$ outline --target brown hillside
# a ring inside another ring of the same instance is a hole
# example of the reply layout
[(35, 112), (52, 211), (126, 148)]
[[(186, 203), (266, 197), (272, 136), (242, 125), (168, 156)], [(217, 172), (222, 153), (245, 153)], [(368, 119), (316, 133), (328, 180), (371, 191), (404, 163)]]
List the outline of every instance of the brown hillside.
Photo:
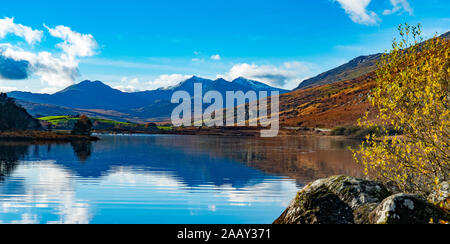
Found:
[(361, 56), (354, 59), (345, 64), (333, 69), (318, 75), (318, 76), (302, 81), (300, 84), (295, 90), (308, 89), (320, 85), (332, 84), (332, 83), (354, 79), (374, 71), (377, 69), (377, 62), (381, 61), (382, 53), (366, 56)]
[[(378, 54), (365, 57), (360, 57), (355, 59), (344, 65), (320, 75), (301, 84), (298, 90), (280, 96), (280, 121), (282, 125), (296, 127), (301, 126), (310, 127), (333, 128), (337, 126), (355, 125), (358, 119), (362, 117), (369, 110), (370, 119), (374, 119), (374, 110), (370, 105), (367, 98), (369, 93), (376, 85), (375, 81), (376, 77), (375, 71), (376, 67), (376, 61), (380, 59), (382, 55)], [(440, 36), (441, 38), (450, 39), (450, 31)], [(343, 77), (354, 77), (359, 74), (357, 78), (341, 81)], [(323, 83), (332, 83), (327, 85)], [(305, 90), (304, 87), (310, 87)]]
[(338, 126), (353, 125), (368, 111), (373, 115), (373, 111), (368, 101), (368, 94), (375, 86), (375, 73), (372, 72), (355, 79), (335, 83), (292, 92), (280, 96), (280, 123), (285, 126), (300, 127), (298, 126), (307, 127), (332, 128)]

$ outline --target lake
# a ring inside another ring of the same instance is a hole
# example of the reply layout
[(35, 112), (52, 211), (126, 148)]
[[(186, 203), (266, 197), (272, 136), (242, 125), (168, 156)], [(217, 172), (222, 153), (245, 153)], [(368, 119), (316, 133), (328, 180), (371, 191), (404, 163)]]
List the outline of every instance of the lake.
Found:
[(101, 135), (101, 141), (90, 143), (49, 144), (31, 144), (15, 142), (0, 142), (0, 223), (129, 223), (194, 224), (270, 224), (281, 214), (302, 186), (316, 179), (339, 174), (362, 176), (362, 170), (353, 160), (347, 146), (358, 146), (358, 141), (321, 137), (287, 137), (269, 138), (159, 135)]

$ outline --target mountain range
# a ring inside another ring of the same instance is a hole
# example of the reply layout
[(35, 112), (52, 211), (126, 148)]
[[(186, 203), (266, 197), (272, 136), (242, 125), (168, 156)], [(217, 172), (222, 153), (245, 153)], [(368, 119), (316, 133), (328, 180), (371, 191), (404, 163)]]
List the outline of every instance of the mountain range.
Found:
[(17, 91), (8, 93), (8, 96), (12, 97), (32, 114), (40, 116), (52, 116), (57, 115), (80, 114), (111, 119), (126, 121), (138, 122), (159, 121), (168, 119), (172, 110), (177, 105), (170, 102), (173, 93), (177, 91), (186, 91), (193, 96), (194, 92), (194, 83), (202, 83), (203, 94), (212, 90), (218, 91), (225, 97), (227, 91), (241, 91), (245, 92), (252, 91), (278, 91), (281, 95), (290, 91), (273, 87), (257, 81), (247, 79), (240, 77), (230, 82), (223, 79), (211, 80), (194, 76), (182, 82), (176, 86), (149, 91), (134, 92), (130, 93), (114, 89), (100, 81), (84, 81), (66, 88), (54, 94), (43, 94)]
[[(282, 125), (295, 127), (299, 126), (331, 128), (344, 125), (353, 125), (366, 111), (370, 111), (370, 106), (367, 100), (367, 95), (375, 85), (377, 63), (381, 58), (383, 54), (376, 54), (365, 56), (360, 56), (338, 67), (301, 82), (297, 88), (291, 91), (271, 87), (263, 83), (243, 78), (236, 79), (231, 82), (222, 79), (212, 80), (200, 78), (195, 76), (175, 86), (164, 89), (131, 93), (122, 92), (112, 88), (99, 81), (92, 82), (85, 81), (67, 88), (52, 95), (21, 92), (12, 92), (7, 95), (17, 99), (18, 103), (28, 110), (31, 114), (44, 116), (78, 114), (85, 114), (89, 116), (124, 121), (140, 122), (157, 121), (168, 121), (171, 112), (176, 105), (169, 103), (173, 92), (183, 90), (193, 94), (194, 83), (202, 83), (204, 92), (211, 90), (217, 90), (224, 95), (226, 91), (236, 91), (240, 90), (246, 92), (250, 90), (259, 91), (280, 91), (280, 121)], [(450, 40), (450, 31), (439, 37)]]
[(321, 86), (354, 79), (373, 72), (376, 68), (376, 62), (381, 58), (381, 54), (365, 56), (360, 56), (336, 68), (304, 81), (294, 90), (290, 91), (272, 87), (260, 82), (240, 77), (230, 82), (223, 79), (211, 80), (194, 76), (173, 87), (156, 89), (157, 90), (128, 93), (110, 87), (100, 81), (86, 81), (70, 86), (63, 90), (51, 95), (17, 91), (8, 93), (8, 96), (15, 98), (17, 102), (29, 111), (32, 115), (43, 116), (85, 114), (89, 116), (124, 121), (138, 122), (161, 121), (168, 121), (170, 113), (176, 105), (170, 103), (170, 98), (175, 91), (184, 90), (193, 95), (194, 83), (202, 83), (204, 93), (211, 90), (217, 90), (225, 96), (225, 91), (236, 91), (240, 90), (246, 92), (251, 90), (258, 91), (277, 91), (288, 96), (302, 91)]

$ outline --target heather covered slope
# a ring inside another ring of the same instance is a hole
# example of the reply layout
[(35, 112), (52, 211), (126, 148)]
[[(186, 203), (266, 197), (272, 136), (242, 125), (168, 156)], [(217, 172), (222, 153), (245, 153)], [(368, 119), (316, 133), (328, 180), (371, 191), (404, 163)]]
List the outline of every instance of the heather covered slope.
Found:
[(368, 94), (375, 86), (375, 73), (372, 72), (355, 79), (315, 87), (291, 92), (280, 96), (280, 122), (281, 126), (296, 127), (325, 128), (333, 128), (339, 126), (355, 125), (358, 119), (362, 117), (366, 111), (370, 111), (371, 116), (374, 112), (368, 101)]
[(382, 58), (382, 54), (374, 54), (376, 55), (362, 56), (358, 57), (343, 65), (331, 70), (318, 75), (318, 76), (306, 80), (301, 83), (295, 90), (306, 89), (316, 86), (321, 85), (331, 84), (337, 82), (354, 79), (369, 73), (377, 69), (376, 63)]
[[(337, 82), (355, 79), (363, 75), (369, 74), (377, 69), (377, 64), (381, 59), (382, 53), (375, 54), (366, 56), (361, 56), (354, 59), (345, 64), (331, 70), (325, 72), (317, 76), (303, 81), (295, 90), (307, 89), (316, 86), (331, 84)], [(441, 38), (450, 39), (450, 32), (446, 32), (440, 36)]]
[[(371, 107), (368, 101), (368, 95), (375, 86), (376, 75), (375, 73), (377, 60), (381, 59), (381, 54), (377, 54), (369, 56), (357, 58), (344, 65), (329, 71), (309, 80), (303, 82), (297, 90), (280, 96), (280, 121), (282, 125), (297, 127), (312, 127), (333, 128), (339, 126), (355, 125), (358, 119), (362, 117), (366, 112), (369, 112), (369, 119), (373, 119), (374, 111)], [(450, 39), (450, 31), (440, 36), (440, 38)]]
[[(369, 119), (373, 119), (376, 111), (369, 105), (368, 96), (370, 92), (375, 86), (375, 72), (370, 73), (351, 80), (334, 83), (296, 91), (280, 95), (279, 100), (279, 119), (281, 127), (289, 127), (298, 128), (302, 127), (330, 129), (341, 126), (349, 126), (357, 124), (357, 120), (363, 116), (365, 112), (369, 112)], [(268, 101), (265, 98), (261, 103), (271, 103), (271, 99), (269, 96)]]

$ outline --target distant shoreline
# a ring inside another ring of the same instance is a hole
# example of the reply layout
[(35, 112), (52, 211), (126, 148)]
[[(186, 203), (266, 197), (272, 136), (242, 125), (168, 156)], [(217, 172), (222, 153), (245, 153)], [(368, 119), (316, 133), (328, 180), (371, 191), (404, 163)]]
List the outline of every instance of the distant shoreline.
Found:
[(54, 132), (42, 131), (8, 131), (6, 132), (0, 132), (0, 141), (22, 141), (31, 142), (36, 141), (59, 142), (64, 142), (85, 141), (97, 141), (101, 139), (94, 136), (90, 136), (74, 135), (67, 133)]
[[(189, 127), (187, 128), (175, 128), (171, 130), (140, 131), (126, 130), (95, 130), (92, 132), (99, 134), (128, 134), (169, 135), (194, 135), (217, 136), (231, 136), (254, 137), (259, 137), (261, 134), (261, 130), (265, 130), (267, 128), (249, 127), (222, 127), (218, 128), (208, 127)], [(279, 136), (330, 136), (328, 132), (317, 129), (305, 129), (301, 130), (287, 129), (280, 129)]]

